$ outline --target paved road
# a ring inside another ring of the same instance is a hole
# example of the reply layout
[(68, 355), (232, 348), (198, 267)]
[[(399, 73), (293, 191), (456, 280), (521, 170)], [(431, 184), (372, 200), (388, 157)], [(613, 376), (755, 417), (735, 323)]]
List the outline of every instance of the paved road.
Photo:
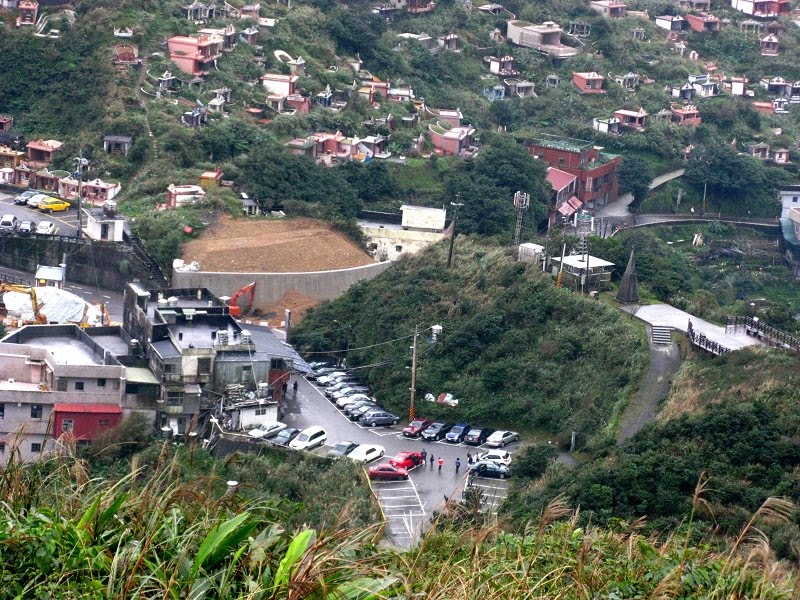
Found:
[[(407, 419), (403, 418), (398, 426), (392, 427), (366, 428), (352, 422), (337, 409), (311, 382), (300, 377), (297, 398), (290, 391), (284, 412), (284, 422), (293, 427), (303, 428), (313, 425), (322, 425), (328, 433), (328, 445), (332, 446), (341, 441), (348, 440), (358, 443), (378, 444), (385, 448), (385, 459), (374, 463), (385, 462), (399, 451), (408, 450), (420, 451), (424, 448), (429, 455), (444, 458), (444, 465), (441, 471), (429, 465), (412, 470), (408, 485), (382, 483), (376, 484), (375, 489), (387, 518), (387, 536), (394, 545), (406, 548), (413, 545), (431, 517), (432, 512), (443, 505), (446, 496), (450, 497), (458, 493), (463, 484), (467, 462), (466, 452), (477, 453), (485, 450), (460, 444), (454, 445), (444, 442), (425, 442), (421, 440), (404, 438), (400, 432)], [(461, 458), (461, 472), (455, 474), (455, 457)], [(519, 448), (519, 443), (513, 443), (505, 449), (512, 453)]]
[[(633, 195), (629, 193), (621, 196), (616, 200), (595, 210), (595, 218), (630, 218), (629, 206), (633, 201)], [(649, 185), (650, 190), (655, 189), (666, 183), (683, 175), (685, 169), (679, 169), (659, 176), (653, 179)]]
[(636, 434), (650, 421), (657, 415), (659, 404), (667, 397), (672, 378), (679, 369), (681, 362), (679, 349), (676, 343), (665, 345), (653, 344), (648, 326), (649, 360), (648, 370), (636, 394), (622, 416), (618, 441), (623, 442)]
[(72, 209), (58, 213), (44, 213), (34, 209), (16, 205), (13, 202), (15, 195), (4, 192), (0, 192), (0, 213), (4, 214), (11, 214), (17, 217), (20, 221), (25, 220), (30, 220), (38, 224), (40, 222), (44, 220), (53, 222), (58, 228), (57, 234), (67, 236), (75, 236), (77, 232), (77, 228), (78, 214), (77, 209)]

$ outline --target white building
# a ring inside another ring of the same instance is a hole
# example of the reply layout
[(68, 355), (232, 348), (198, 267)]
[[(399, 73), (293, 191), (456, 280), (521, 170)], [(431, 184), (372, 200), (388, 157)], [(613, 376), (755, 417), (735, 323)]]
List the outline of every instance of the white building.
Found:
[(104, 204), (102, 208), (88, 208), (82, 209), (86, 219), (83, 229), (84, 234), (91, 239), (101, 241), (119, 242), (123, 241), (123, 234), (124, 220), (116, 212), (116, 202), (109, 201)]
[(395, 261), (405, 254), (413, 254), (432, 244), (448, 237), (451, 233), (452, 229), (446, 218), (446, 209), (441, 209), (413, 206), (401, 206), (402, 215), (390, 214), (375, 214), (375, 219), (359, 221), (359, 225), (368, 239), (368, 244), (376, 260), (381, 261)]

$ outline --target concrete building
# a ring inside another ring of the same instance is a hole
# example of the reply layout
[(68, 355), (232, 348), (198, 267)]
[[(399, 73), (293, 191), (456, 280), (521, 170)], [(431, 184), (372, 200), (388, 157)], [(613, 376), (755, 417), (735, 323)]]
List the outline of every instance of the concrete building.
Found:
[(764, 18), (769, 17), (778, 17), (790, 12), (790, 7), (789, 0), (731, 0), (731, 7), (747, 15)]
[(590, 3), (590, 7), (596, 12), (601, 15), (608, 18), (623, 18), (626, 16), (627, 8), (625, 3), (620, 0), (592, 0)]
[(127, 338), (119, 327), (100, 327), (84, 330), (74, 325), (38, 325), (24, 327), (3, 339), (0, 346), (0, 453), (6, 459), (13, 448), (22, 460), (34, 459), (53, 450), (59, 437), (66, 433), (79, 445), (89, 445), (96, 434), (116, 425), (122, 417), (133, 412), (141, 412), (152, 418), (155, 414), (157, 386), (152, 374), (137, 364), (135, 358), (129, 356)]
[(203, 76), (212, 68), (215, 62), (222, 55), (223, 37), (214, 34), (210, 35), (201, 35), (197, 37), (181, 36), (170, 37), (167, 42), (170, 58), (182, 72), (194, 76)]
[(573, 84), (580, 94), (601, 94), (605, 93), (604, 87), (604, 77), (596, 72), (574, 72), (572, 79)]
[(561, 257), (550, 257), (550, 263), (553, 276), (556, 277), (562, 270), (562, 283), (564, 287), (578, 291), (583, 291), (606, 290), (610, 287), (611, 273), (614, 263), (589, 255), (570, 255), (563, 258), (563, 270)]
[(82, 208), (85, 218), (85, 225), (83, 229), (84, 234), (89, 238), (98, 241), (122, 242), (124, 235), (124, 221), (122, 217), (117, 214), (115, 201), (108, 201), (100, 208), (96, 207)]
[(34, 287), (55, 287), (62, 290), (65, 282), (66, 266), (63, 264), (58, 266), (38, 265), (34, 277)]
[(538, 25), (519, 20), (509, 20), (507, 24), (507, 39), (517, 45), (535, 49), (556, 58), (567, 58), (575, 56), (579, 53), (579, 49), (565, 45), (561, 42), (562, 28), (554, 22), (548, 21)]
[(167, 200), (165, 208), (174, 208), (192, 204), (204, 200), (206, 193), (204, 189), (198, 185), (178, 185), (170, 184), (167, 189)]
[(575, 195), (585, 206), (603, 205), (618, 197), (618, 179), (616, 171), (620, 159), (619, 155), (615, 155), (602, 152), (602, 148), (594, 146), (592, 142), (548, 135), (544, 135), (528, 145), (528, 150), (535, 158), (543, 160), (550, 166), (574, 175), (579, 179)]
[(476, 131), (474, 127), (467, 125), (453, 127), (446, 123), (437, 122), (428, 126), (428, 132), (436, 154), (447, 156), (472, 156), (478, 151), (473, 142), (473, 137)]
[(359, 225), (368, 240), (368, 244), (377, 261), (394, 261), (407, 254), (413, 254), (432, 244), (448, 237), (452, 233), (451, 222), (446, 220), (446, 211), (442, 209), (406, 205), (401, 207), (401, 214), (367, 213), (365, 218), (359, 221)]
[(171, 429), (175, 434), (185, 434), (203, 406), (213, 405), (234, 391), (239, 398), (243, 392), (262, 395), (280, 403), (282, 399), (281, 384), (288, 379), (299, 357), (264, 327), (253, 326), (243, 329), (230, 314), (227, 303), (205, 289), (146, 290), (137, 283), (129, 283), (125, 290), (123, 325), (142, 352), (161, 387), (159, 427)]

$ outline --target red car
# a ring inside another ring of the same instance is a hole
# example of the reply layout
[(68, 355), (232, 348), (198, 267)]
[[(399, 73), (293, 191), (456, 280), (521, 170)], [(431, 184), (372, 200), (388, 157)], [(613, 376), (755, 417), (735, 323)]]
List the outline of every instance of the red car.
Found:
[(376, 480), (405, 480), (409, 477), (408, 472), (405, 468), (399, 467), (387, 463), (383, 463), (376, 466), (369, 468), (369, 478)]
[(433, 421), (429, 419), (417, 419), (410, 422), (402, 431), (403, 436), (414, 438), (419, 437), (423, 431), (433, 423)]
[(406, 469), (411, 469), (421, 464), (423, 460), (421, 452), (409, 451), (404, 451), (399, 453), (388, 462), (395, 467), (400, 467)]

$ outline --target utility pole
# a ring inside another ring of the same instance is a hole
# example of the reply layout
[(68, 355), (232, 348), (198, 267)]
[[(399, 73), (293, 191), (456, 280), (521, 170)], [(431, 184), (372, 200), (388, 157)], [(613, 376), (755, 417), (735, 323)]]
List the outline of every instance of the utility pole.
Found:
[(412, 352), (411, 384), (410, 393), (409, 421), (413, 421), (415, 418), (415, 403), (416, 381), (417, 351), (417, 341), (419, 333), (418, 325), (415, 325), (415, 329), (413, 341)]
[(707, 201), (706, 203), (707, 195), (707, 178), (704, 183), (704, 189), (702, 203), (702, 211), (701, 216), (705, 214), (707, 206)]
[[(451, 268), (454, 248), (454, 243), (456, 235), (457, 223), (457, 215), (459, 207), (463, 206), (463, 203), (455, 202), (450, 202), (450, 206), (454, 208), (454, 218), (450, 244), (449, 249), (447, 265), (447, 269)], [(458, 200), (461, 194), (457, 193), (456, 196), (456, 200)]]
[(76, 234), (76, 238), (80, 239), (82, 236), (82, 184), (84, 167), (88, 166), (89, 160), (82, 157), (82, 149), (80, 149), (79, 156), (73, 159), (73, 163), (75, 164), (79, 181), (78, 194), (78, 205), (77, 209), (78, 215), (78, 221)]

